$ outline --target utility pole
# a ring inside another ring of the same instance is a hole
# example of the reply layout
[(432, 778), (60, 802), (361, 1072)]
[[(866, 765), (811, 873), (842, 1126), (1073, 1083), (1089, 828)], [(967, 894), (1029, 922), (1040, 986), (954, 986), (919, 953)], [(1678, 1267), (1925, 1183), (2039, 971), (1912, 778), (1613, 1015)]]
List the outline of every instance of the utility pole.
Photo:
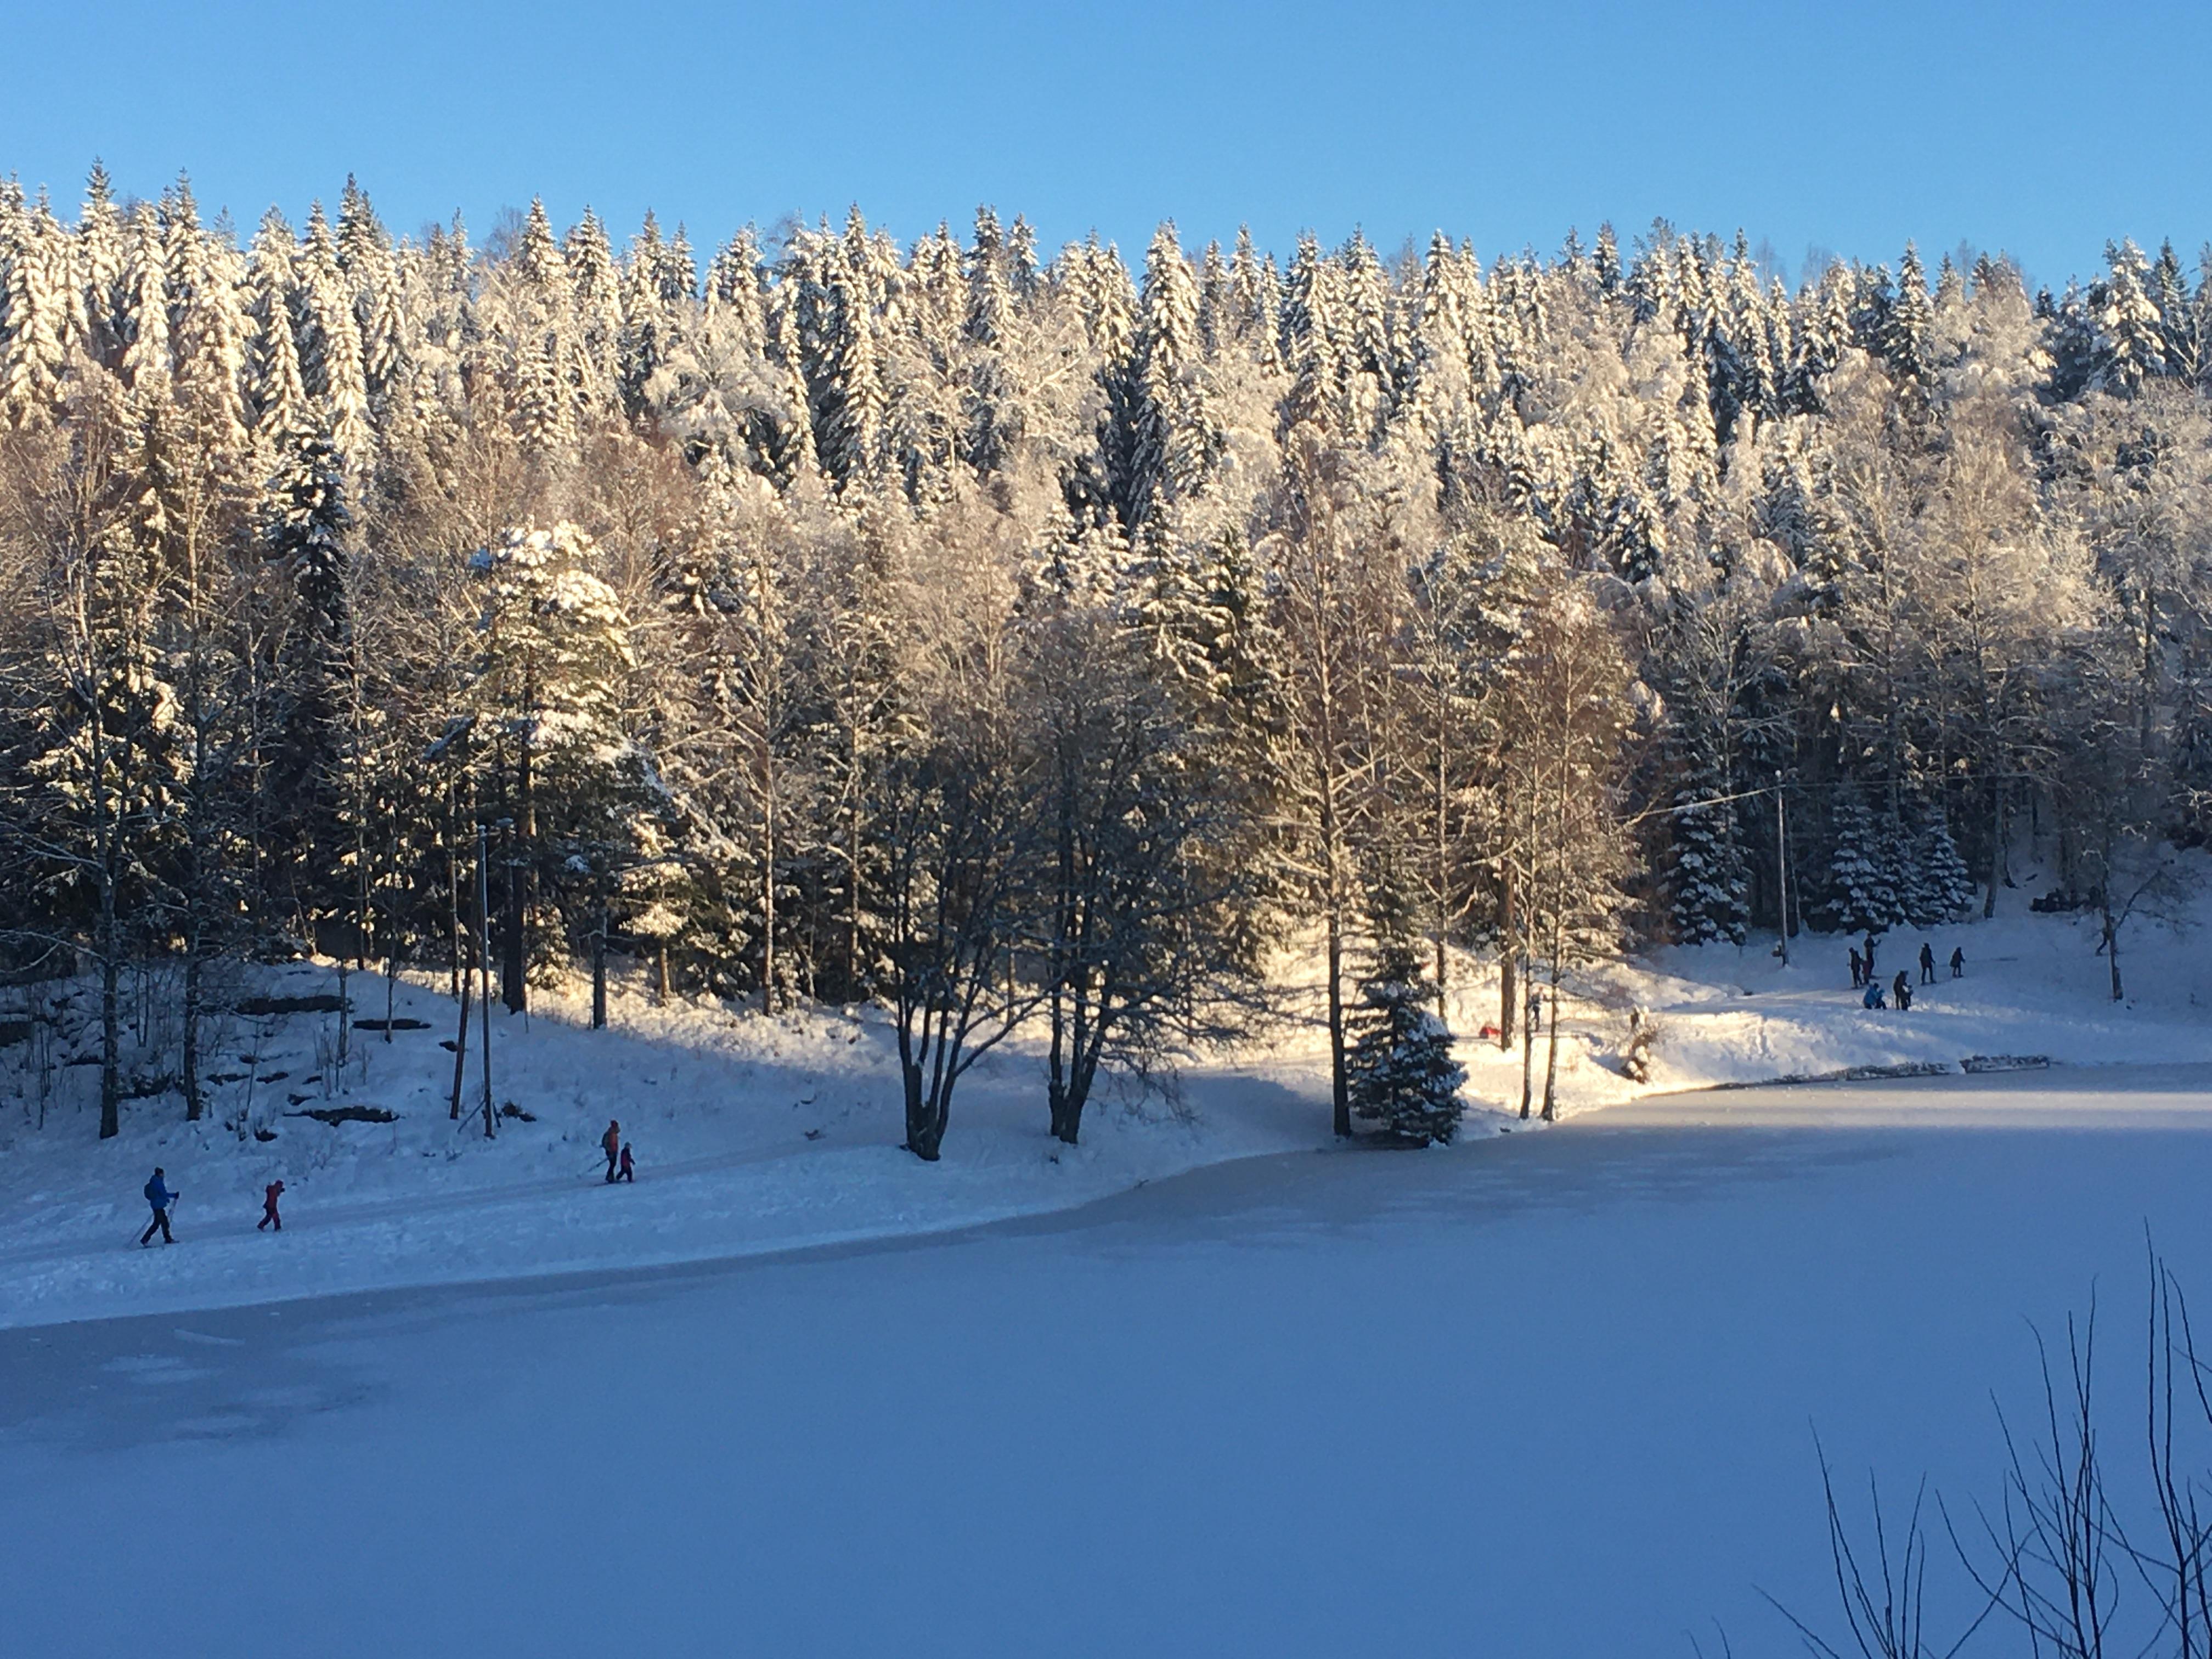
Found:
[(1788, 878), (1786, 857), (1786, 820), (1782, 775), (1778, 771), (1775, 788), (1777, 811), (1777, 884), (1779, 956), (1784, 965), (1789, 966), (1788, 921)]
[(480, 822), (477, 827), (477, 927), (480, 981), (486, 994), (481, 998), (482, 1108), (485, 1138), (491, 1139), (496, 1134), (491, 1069), (489, 968), (488, 915), (488, 843), (485, 826)]

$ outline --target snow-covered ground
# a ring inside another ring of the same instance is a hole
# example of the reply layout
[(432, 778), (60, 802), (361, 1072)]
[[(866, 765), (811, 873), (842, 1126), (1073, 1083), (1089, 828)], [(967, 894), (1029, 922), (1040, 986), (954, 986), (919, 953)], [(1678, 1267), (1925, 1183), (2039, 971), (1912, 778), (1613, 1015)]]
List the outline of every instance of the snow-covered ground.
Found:
[[(2039, 1410), (2031, 1319), (2051, 1333), (2100, 1293), (2112, 1470), (2129, 1489), (2138, 1445), (2144, 1227), (2201, 1297), (2212, 1294), (2212, 1066), (1660, 1097), (1445, 1155), (1300, 1152), (1218, 1165), (1073, 1211), (949, 1235), (786, 1257), (0, 1331), (0, 1648), (49, 1659), (140, 1651), (208, 1656), (992, 1655), (1688, 1655), (1687, 1632), (1746, 1656), (1799, 1650), (1757, 1585), (1838, 1638), (1811, 1430), (1856, 1498), (1869, 1467), (1901, 1505), (1923, 1473), (1951, 1500), (1995, 1498), (2002, 1451), (1989, 1392), (2024, 1419)], [(1929, 1632), (1947, 1647), (1957, 1606), (1938, 1539)], [(2025, 1650), (1994, 1625), (1968, 1654)], [(2124, 1622), (2148, 1605), (2125, 1577)]]
[[(1035, 1049), (1012, 1042), (963, 1083), (942, 1163), (927, 1167), (903, 1152), (894, 1060), (880, 1018), (828, 1010), (776, 1018), (696, 1001), (659, 1009), (635, 988), (617, 988), (612, 1030), (589, 1031), (580, 997), (544, 997), (530, 1021), (494, 1015), (495, 1098), (527, 1111), (487, 1142), (477, 1115), (448, 1118), (454, 1004), (428, 980), (397, 987), (395, 1012), (426, 1029), (352, 1033), (347, 1064), (336, 1065), (337, 1016), (240, 1018), (206, 1067), (222, 1078), (207, 1121), (187, 1126), (174, 1095), (130, 1103), (117, 1140), (94, 1139), (93, 1066), (57, 1067), (39, 1129), (27, 1045), (0, 1048), (0, 1326), (267, 1302), (307, 1295), (703, 1260), (932, 1231), (1072, 1206), (1205, 1164), (1322, 1146), (1328, 1139), (1326, 1050), (1310, 986), (1286, 1018), (1237, 1050), (1194, 1059), (1172, 1100), (1124, 1090), (1095, 1103), (1079, 1149), (1048, 1138)], [(2138, 925), (2125, 941), (2130, 1000), (2114, 1006), (2087, 921), (2021, 913), (1929, 934), (1940, 960), (1963, 946), (1968, 976), (1925, 988), (1910, 1012), (1868, 1013), (1848, 987), (1844, 939), (1803, 935), (1785, 969), (1765, 939), (1748, 947), (1674, 951), (1577, 984), (1565, 1005), (1561, 1096), (1570, 1114), (1647, 1093), (1911, 1061), (1955, 1066), (1970, 1054), (2040, 1054), (2067, 1064), (2212, 1060), (2212, 959), (2199, 934)], [(1477, 1159), (1519, 1103), (1521, 1060), (1474, 1036), (1497, 1013), (1494, 975), (1462, 961), (1452, 1004), (1477, 1107), (1452, 1160)], [(137, 1193), (155, 1164), (182, 1194), (174, 1249), (134, 1247), (146, 1213)], [(619, 1117), (641, 1159), (635, 1187), (603, 1186), (596, 1144), (610, 1117)], [(1633, 1085), (1620, 1070), (1632, 1005), (1657, 1022), (1650, 1082)], [(266, 992), (295, 996), (333, 989), (330, 969), (305, 963), (267, 975)], [(392, 1122), (326, 1125), (295, 1113), (350, 1103), (385, 1108)], [(287, 1182), (283, 1237), (255, 1231), (263, 1185)], [(356, 1017), (384, 1018), (383, 981), (353, 979)], [(1883, 942), (1882, 978), (1917, 954), (1921, 935), (1899, 933)], [(465, 1101), (477, 1099), (477, 1025), (472, 1020)]]

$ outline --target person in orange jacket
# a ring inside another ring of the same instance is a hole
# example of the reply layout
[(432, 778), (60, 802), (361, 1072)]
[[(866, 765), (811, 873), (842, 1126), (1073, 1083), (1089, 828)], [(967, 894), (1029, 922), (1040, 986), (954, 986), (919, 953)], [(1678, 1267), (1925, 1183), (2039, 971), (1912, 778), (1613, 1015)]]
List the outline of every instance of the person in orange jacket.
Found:
[(282, 1232), (282, 1222), (278, 1207), (280, 1196), (284, 1190), (284, 1183), (281, 1178), (267, 1185), (264, 1190), (264, 1211), (263, 1218), (257, 1224), (257, 1231), (273, 1226), (276, 1231)]
[(622, 1146), (622, 1140), (618, 1121), (611, 1119), (600, 1143), (606, 1158), (605, 1182), (611, 1184), (617, 1181), (618, 1161)]

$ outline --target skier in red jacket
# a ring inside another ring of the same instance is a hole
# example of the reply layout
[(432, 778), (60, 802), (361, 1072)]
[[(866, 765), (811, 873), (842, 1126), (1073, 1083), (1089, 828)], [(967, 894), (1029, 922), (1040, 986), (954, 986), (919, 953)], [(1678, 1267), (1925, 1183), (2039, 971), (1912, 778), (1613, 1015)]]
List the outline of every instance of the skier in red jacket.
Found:
[(605, 1181), (611, 1184), (617, 1180), (617, 1168), (622, 1143), (618, 1121), (611, 1119), (600, 1143), (607, 1161)]
[(264, 1188), (264, 1211), (263, 1218), (257, 1224), (257, 1231), (273, 1226), (275, 1231), (282, 1232), (282, 1222), (278, 1207), (280, 1196), (284, 1190), (284, 1182), (280, 1178)]

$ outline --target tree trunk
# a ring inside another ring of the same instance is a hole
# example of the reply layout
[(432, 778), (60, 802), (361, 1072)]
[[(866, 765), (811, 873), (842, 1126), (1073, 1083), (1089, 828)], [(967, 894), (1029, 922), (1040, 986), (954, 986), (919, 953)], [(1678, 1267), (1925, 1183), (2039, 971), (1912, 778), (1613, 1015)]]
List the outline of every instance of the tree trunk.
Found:
[(1056, 1138), (1072, 1144), (1075, 1138), (1067, 1127), (1065, 1060), (1066, 1025), (1064, 1001), (1057, 987), (1048, 1000), (1048, 1097), (1050, 1133)]
[(1341, 981), (1343, 945), (1341, 917), (1336, 896), (1332, 894), (1328, 918), (1327, 965), (1327, 1000), (1331, 1060), (1333, 1131), (1337, 1137), (1347, 1137), (1352, 1133)]
[(449, 911), (449, 994), (459, 1000), (462, 994), (461, 988), (465, 971), (462, 960), (463, 939), (462, 904), (459, 859), (453, 834), (456, 817), (452, 790), (449, 786), (448, 814), (446, 827), (447, 879)]
[(119, 1060), (121, 1013), (119, 1004), (119, 976), (111, 895), (106, 902), (109, 915), (103, 921), (103, 953), (101, 965), (101, 1036), (100, 1139), (111, 1139), (119, 1134)]
[(202, 1008), (202, 953), (197, 936), (188, 946), (185, 977), (180, 1085), (186, 1103), (188, 1121), (198, 1121), (204, 1116), (204, 1104), (199, 1084), (199, 1054)]
[(1447, 959), (1448, 922), (1451, 913), (1448, 761), (1443, 724), (1440, 719), (1437, 732), (1434, 844), (1436, 902), (1434, 957), (1437, 1017), (1448, 1020)]
[(2111, 906), (2108, 884), (2106, 896), (2100, 904), (2103, 942), (2108, 963), (2112, 1000), (2117, 1003), (2124, 1000), (2124, 989), (2118, 959), (2117, 929)]
[(1558, 1024), (1560, 997), (1558, 960), (1555, 955), (1551, 965), (1548, 1004), (1547, 1013), (1547, 1056), (1541, 1115), (1545, 1121), (1556, 1121), (1556, 1078), (1558, 1064)]
[(1983, 911), (1984, 920), (1994, 919), (1996, 893), (2001, 880), (2004, 862), (2005, 817), (2003, 808), (2002, 780), (1993, 775), (1990, 786), (1991, 844), (1987, 890)]
[(1523, 1121), (1531, 1116), (1533, 1097), (1533, 1044), (1534, 1039), (1533, 1021), (1523, 1021), (1522, 1038), (1522, 1088), (1519, 1115)]
[(477, 834), (477, 975), (481, 994), (478, 998), (483, 1095), (482, 1104), (484, 1137), (489, 1139), (495, 1135), (493, 1094), (490, 1012), (491, 994), (489, 947), (488, 841), (480, 823)]
[(594, 1030), (604, 1030), (607, 1024), (607, 991), (605, 951), (605, 910), (602, 904), (593, 936), (592, 964), (592, 990), (591, 1027)]
[(943, 1097), (932, 1100), (926, 1097), (921, 1066), (909, 1062), (903, 1067), (907, 1127), (907, 1148), (925, 1161), (938, 1161), (949, 1115)]
[(776, 839), (772, 808), (764, 820), (762, 887), (763, 941), (762, 952), (762, 1006), (764, 1017), (775, 1013), (776, 957), (775, 953), (776, 913), (775, 896)]
[(1498, 1043), (1501, 1052), (1510, 1052), (1516, 1028), (1518, 987), (1516, 942), (1518, 919), (1516, 914), (1516, 885), (1510, 854), (1502, 865), (1503, 898), (1499, 962), (1500, 986), (1500, 1008)]
[[(506, 863), (507, 881), (501, 981), (502, 1000), (509, 1013), (526, 1013), (527, 1006), (526, 980), (527, 962), (526, 906), (523, 875), (515, 846), (515, 833), (511, 825), (504, 833), (507, 854)], [(526, 758), (523, 761), (521, 775), (526, 790), (529, 769)]]
[(670, 958), (667, 943), (665, 939), (657, 943), (655, 993), (657, 1005), (665, 1006), (671, 999)]
[(449, 1119), (457, 1122), (460, 1118), (471, 1007), (471, 974), (465, 964), (459, 967), (459, 1018), (454, 1046), (454, 1067)]

